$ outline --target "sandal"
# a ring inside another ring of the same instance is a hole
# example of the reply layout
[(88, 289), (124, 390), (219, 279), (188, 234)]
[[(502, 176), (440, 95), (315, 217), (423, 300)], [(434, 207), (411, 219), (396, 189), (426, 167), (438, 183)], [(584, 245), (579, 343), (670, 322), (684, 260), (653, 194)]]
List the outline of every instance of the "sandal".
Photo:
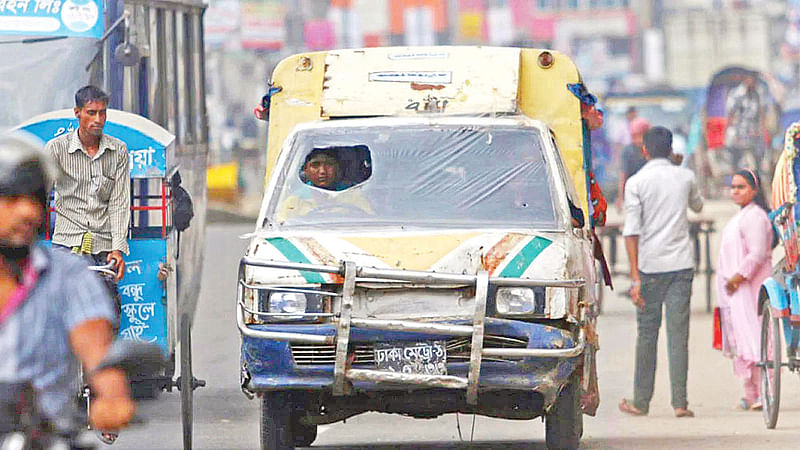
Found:
[(109, 445), (113, 445), (118, 438), (119, 434), (115, 432), (96, 430), (96, 435), (99, 440), (105, 444)]
[(621, 401), (618, 406), (620, 411), (627, 414), (634, 416), (646, 416), (647, 412), (642, 411), (635, 407), (632, 401), (624, 398)]
[(691, 418), (695, 417), (695, 413), (687, 408), (675, 408), (674, 410), (676, 419), (677, 418)]
[(750, 404), (745, 398), (741, 398), (736, 407), (738, 410), (745, 411), (749, 410), (750, 406)]
[(738, 409), (745, 411), (759, 411), (763, 409), (763, 404), (759, 401), (751, 402), (744, 398), (742, 398), (737, 406)]

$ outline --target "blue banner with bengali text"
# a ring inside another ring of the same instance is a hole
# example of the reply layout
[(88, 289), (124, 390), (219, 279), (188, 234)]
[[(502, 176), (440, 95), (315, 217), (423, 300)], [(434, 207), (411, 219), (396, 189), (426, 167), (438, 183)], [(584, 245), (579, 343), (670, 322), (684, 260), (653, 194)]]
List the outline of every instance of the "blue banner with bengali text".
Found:
[(119, 337), (128, 340), (149, 342), (158, 344), (167, 355), (169, 353), (168, 344), (167, 303), (165, 283), (159, 279), (158, 275), (161, 264), (166, 264), (166, 241), (161, 239), (151, 240), (135, 240), (129, 240), (130, 254), (125, 259), (125, 275), (118, 285), (121, 303), (121, 313), (119, 331)]
[(26, 35), (83, 37), (98, 38), (102, 36), (104, 32), (103, 0), (0, 0), (0, 35)]

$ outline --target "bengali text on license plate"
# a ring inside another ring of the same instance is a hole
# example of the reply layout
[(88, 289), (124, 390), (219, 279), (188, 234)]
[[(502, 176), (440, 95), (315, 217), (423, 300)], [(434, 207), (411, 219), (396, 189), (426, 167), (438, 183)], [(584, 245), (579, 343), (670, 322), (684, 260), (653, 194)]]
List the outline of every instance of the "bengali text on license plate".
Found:
[(377, 344), (375, 348), (375, 360), (377, 369), (388, 371), (412, 374), (447, 375), (445, 341), (427, 341), (413, 343), (395, 342)]

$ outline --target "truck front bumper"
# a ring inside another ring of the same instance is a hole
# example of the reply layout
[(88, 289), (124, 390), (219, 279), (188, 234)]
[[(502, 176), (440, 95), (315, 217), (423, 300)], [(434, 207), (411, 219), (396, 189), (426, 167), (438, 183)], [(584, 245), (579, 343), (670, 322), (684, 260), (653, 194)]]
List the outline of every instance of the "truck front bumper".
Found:
[[(491, 318), (486, 318), (485, 328), (486, 336), (501, 336), (527, 341), (527, 347), (514, 349), (485, 347), (477, 384), (479, 391), (496, 390), (521, 390), (541, 392), (547, 405), (581, 362), (583, 342), (576, 340), (569, 331), (541, 324)], [(243, 388), (251, 392), (291, 389), (331, 390), (334, 382), (334, 364), (297, 364), (291, 341), (243, 336), (241, 349)], [(438, 387), (463, 389), (470, 370), (470, 362), (449, 360), (447, 364), (447, 377), (418, 376), (376, 371), (374, 364), (350, 364), (345, 373), (352, 390), (363, 392)], [(459, 336), (443, 334), (438, 335), (409, 332), (353, 328), (349, 337), (352, 348), (368, 349), (379, 342), (411, 342), (452, 339)], [(336, 329), (333, 324), (319, 325), (248, 325), (250, 329), (267, 333), (286, 333), (333, 337)], [(322, 343), (313, 345), (303, 344), (304, 351), (309, 352), (316, 348), (323, 355), (334, 351), (335, 345)], [(439, 322), (440, 325), (463, 325), (466, 321)], [(490, 356), (505, 352), (510, 356)]]

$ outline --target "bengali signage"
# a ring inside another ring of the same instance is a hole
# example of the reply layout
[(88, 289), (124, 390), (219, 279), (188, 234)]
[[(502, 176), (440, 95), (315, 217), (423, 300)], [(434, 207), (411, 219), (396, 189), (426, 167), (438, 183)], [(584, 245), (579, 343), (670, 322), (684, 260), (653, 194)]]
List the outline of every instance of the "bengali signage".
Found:
[[(167, 154), (174, 141), (174, 136), (158, 125), (141, 116), (123, 111), (109, 109), (103, 133), (124, 141), (128, 149), (130, 174), (132, 178), (166, 177), (167, 173)], [(79, 125), (72, 109), (64, 109), (36, 116), (18, 127), (41, 140), (43, 144), (54, 138), (73, 131)]]
[(446, 347), (444, 341), (425, 341), (421, 342), (409, 343), (401, 342), (377, 343), (374, 352), (374, 356), (377, 370), (395, 372), (406, 374), (447, 375), (446, 359)]
[(224, 46), (238, 32), (240, 24), (240, 2), (237, 0), (216, 0), (211, 2), (203, 17), (204, 19), (204, 30), (205, 44), (207, 48), (218, 48)]
[(104, 34), (104, 19), (103, 2), (99, 0), (0, 0), (0, 35), (8, 34), (25, 35), (58, 36), (88, 37), (99, 38)]
[(167, 325), (166, 294), (164, 282), (158, 279), (160, 265), (166, 263), (166, 240), (140, 240), (130, 240), (130, 255), (125, 258), (125, 274), (118, 286), (121, 302), (121, 311), (119, 335), (122, 339), (157, 343), (167, 354)]
[(242, 0), (240, 4), (241, 12), (241, 44), (244, 49), (278, 50), (282, 48), (286, 39), (285, 19), (286, 15), (286, 8), (281, 0)]

